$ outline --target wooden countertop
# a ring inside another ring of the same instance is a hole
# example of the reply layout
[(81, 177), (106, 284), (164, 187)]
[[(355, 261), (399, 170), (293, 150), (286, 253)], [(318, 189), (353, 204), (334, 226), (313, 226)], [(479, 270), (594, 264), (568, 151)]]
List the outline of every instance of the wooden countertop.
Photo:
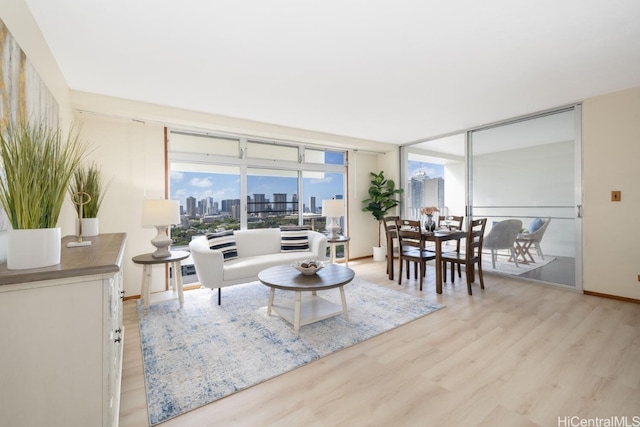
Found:
[(62, 238), (61, 257), (61, 263), (53, 266), (34, 269), (8, 270), (6, 263), (0, 264), (0, 285), (25, 283), (38, 281), (117, 272), (121, 269), (126, 239), (126, 233), (112, 233), (110, 234), (102, 234), (92, 237), (83, 237), (83, 241), (92, 241), (90, 246), (67, 248), (67, 242), (77, 241), (77, 236), (66, 236)]

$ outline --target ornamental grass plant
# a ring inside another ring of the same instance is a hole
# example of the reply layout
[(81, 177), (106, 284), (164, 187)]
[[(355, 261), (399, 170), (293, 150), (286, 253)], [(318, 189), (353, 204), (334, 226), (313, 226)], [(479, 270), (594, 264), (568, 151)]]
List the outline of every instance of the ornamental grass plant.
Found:
[(76, 203), (79, 201), (86, 201), (86, 198), (82, 199), (76, 194), (83, 193), (87, 193), (90, 197), (89, 201), (83, 205), (82, 212), (82, 218), (97, 218), (98, 213), (104, 198), (104, 194), (108, 186), (103, 183), (101, 169), (95, 163), (91, 163), (90, 165), (76, 169), (71, 179), (69, 187), (69, 194), (78, 215), (80, 214), (80, 205)]
[(80, 141), (79, 136), (73, 128), (66, 135), (58, 128), (51, 128), (42, 123), (32, 123), (24, 121), (0, 130), (0, 155), (2, 170), (0, 180), (0, 202), (5, 211), (13, 229), (25, 229), (56, 228), (58, 220), (70, 180), (78, 167), (87, 150), (87, 146)]

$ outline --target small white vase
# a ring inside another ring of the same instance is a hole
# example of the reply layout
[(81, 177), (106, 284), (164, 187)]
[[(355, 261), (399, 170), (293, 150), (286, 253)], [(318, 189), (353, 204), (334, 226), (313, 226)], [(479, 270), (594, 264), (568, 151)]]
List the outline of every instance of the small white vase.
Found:
[(380, 247), (373, 247), (373, 261), (379, 262), (380, 261), (385, 261), (386, 259), (386, 249), (385, 245)]
[[(85, 237), (97, 236), (99, 233), (99, 222), (98, 218), (82, 218), (82, 236)], [(78, 225), (80, 220), (76, 217), (75, 228), (75, 235), (78, 236), (79, 234), (79, 229)]]
[(59, 264), (61, 255), (61, 228), (46, 228), (44, 229), (9, 229), (8, 233), (7, 256), (7, 266), (8, 270), (28, 269), (45, 267)]

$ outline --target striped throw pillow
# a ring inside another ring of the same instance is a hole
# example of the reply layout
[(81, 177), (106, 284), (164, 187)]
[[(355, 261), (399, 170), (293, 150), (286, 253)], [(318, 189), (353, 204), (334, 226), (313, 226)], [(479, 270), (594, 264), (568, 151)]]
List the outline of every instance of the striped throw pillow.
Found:
[(219, 232), (213, 233), (209, 233), (205, 236), (207, 237), (209, 246), (211, 250), (220, 250), (223, 254), (224, 261), (226, 261), (237, 258), (238, 254), (233, 229), (228, 231)]
[(281, 234), (281, 252), (298, 251), (308, 251), (309, 249), (308, 233), (309, 227), (307, 226), (280, 226)]

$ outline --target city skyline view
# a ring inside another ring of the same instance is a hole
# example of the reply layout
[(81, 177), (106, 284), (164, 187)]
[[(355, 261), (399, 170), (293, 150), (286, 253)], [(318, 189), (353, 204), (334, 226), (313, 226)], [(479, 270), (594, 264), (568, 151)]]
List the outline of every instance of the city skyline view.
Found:
[[(186, 197), (193, 197), (198, 201), (209, 198), (221, 205), (222, 200), (235, 200), (240, 198), (240, 177), (236, 174), (201, 172), (172, 171), (170, 175), (170, 199), (178, 200), (181, 206), (186, 209)], [(303, 178), (303, 199), (298, 197), (298, 201), (304, 204), (308, 209), (310, 197), (316, 197), (316, 207), (320, 208), (324, 199), (330, 199), (344, 194), (342, 174), (336, 173), (325, 173), (312, 178)], [(247, 178), (248, 196), (252, 197), (256, 194), (264, 194), (266, 198), (272, 201), (273, 194), (280, 193), (287, 193), (287, 201), (291, 201), (294, 194), (298, 196), (297, 177), (257, 175), (249, 175)], [(443, 177), (444, 171), (443, 165), (409, 160), (408, 164), (409, 178), (422, 173), (432, 178)], [(395, 183), (400, 187), (399, 183)]]

